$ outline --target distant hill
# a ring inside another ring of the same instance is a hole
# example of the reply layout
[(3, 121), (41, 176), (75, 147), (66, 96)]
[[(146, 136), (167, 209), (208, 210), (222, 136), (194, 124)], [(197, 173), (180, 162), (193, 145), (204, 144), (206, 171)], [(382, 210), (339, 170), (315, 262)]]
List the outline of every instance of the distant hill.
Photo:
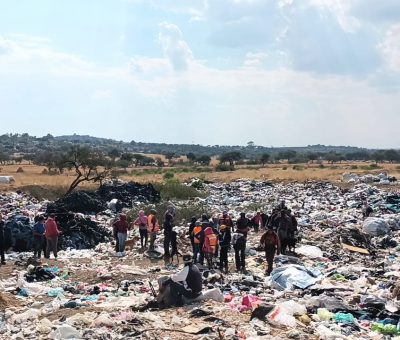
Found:
[(348, 146), (336, 146), (312, 145), (301, 147), (267, 147), (254, 145), (252, 142), (245, 146), (210, 145), (178, 144), (154, 143), (146, 143), (133, 141), (129, 142), (118, 141), (111, 139), (101, 138), (85, 135), (73, 135), (59, 136), (55, 137), (49, 134), (42, 137), (35, 137), (25, 134), (5, 134), (0, 137), (0, 150), (10, 153), (31, 154), (40, 151), (47, 150), (51, 151), (58, 150), (62, 150), (73, 144), (83, 144), (104, 151), (108, 151), (115, 149), (121, 152), (141, 153), (150, 154), (165, 154), (172, 153), (176, 155), (184, 155), (191, 153), (198, 155), (218, 156), (224, 153), (238, 151), (249, 158), (265, 153), (273, 155), (290, 150), (301, 154), (312, 153), (336, 153), (345, 154), (372, 151), (367, 149)]

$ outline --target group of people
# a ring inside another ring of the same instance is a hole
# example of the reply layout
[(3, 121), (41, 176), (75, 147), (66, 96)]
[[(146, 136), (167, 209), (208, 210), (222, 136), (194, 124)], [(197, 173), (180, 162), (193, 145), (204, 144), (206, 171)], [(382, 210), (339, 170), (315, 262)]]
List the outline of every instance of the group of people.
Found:
[(242, 272), (246, 271), (245, 254), (248, 233), (252, 227), (256, 233), (260, 228), (265, 230), (260, 239), (260, 245), (264, 250), (267, 264), (266, 275), (270, 275), (273, 269), (274, 256), (286, 250), (286, 246), (293, 246), (295, 242), (294, 235), (297, 230), (297, 221), (282, 201), (269, 217), (265, 218), (262, 213), (257, 213), (255, 218), (248, 218), (245, 213), (241, 213), (239, 219), (234, 222), (226, 210), (218, 219), (209, 220), (206, 215), (202, 215), (200, 219), (193, 217), (189, 226), (188, 232), (192, 245), (193, 257), (189, 254), (183, 255), (184, 267), (178, 273), (173, 275), (167, 280), (160, 282), (160, 292), (158, 298), (159, 302), (164, 301), (164, 296), (169, 285), (169, 294), (170, 300), (165, 299), (171, 305), (182, 306), (184, 298), (189, 299), (194, 299), (200, 295), (202, 290), (202, 277), (196, 263), (204, 264), (205, 258), (209, 269), (213, 268), (214, 260), (219, 257), (219, 270), (228, 272), (228, 254), (232, 244), (235, 252), (235, 262), (237, 271)]
[[(191, 242), (193, 255), (193, 263), (198, 263), (202, 265), (206, 262), (209, 269), (218, 266), (221, 271), (228, 272), (228, 252), (234, 247), (236, 271), (241, 272), (246, 272), (246, 249), (248, 233), (252, 230), (257, 233), (261, 228), (264, 232), (260, 240), (261, 245), (265, 251), (268, 266), (267, 275), (272, 271), (273, 259), (276, 253), (285, 253), (287, 249), (295, 246), (295, 234), (297, 230), (297, 223), (296, 219), (289, 209), (285, 206), (285, 202), (281, 202), (272, 212), (270, 216), (258, 211), (254, 217), (247, 217), (245, 213), (241, 213), (239, 219), (233, 221), (227, 211), (223, 211), (221, 216), (210, 219), (204, 213), (200, 218), (192, 217), (188, 230), (188, 234)], [(175, 227), (175, 207), (170, 205), (164, 214), (162, 223), (158, 222), (156, 210), (151, 210), (147, 217), (144, 211), (140, 211), (136, 219), (129, 225), (126, 214), (121, 214), (113, 224), (117, 256), (124, 256), (128, 231), (136, 226), (139, 230), (141, 247), (153, 251), (158, 233), (162, 230), (164, 237), (164, 256), (169, 259), (178, 254), (177, 239), (177, 231)]]
[(294, 247), (296, 242), (295, 238), (295, 234), (297, 230), (297, 221), (295, 217), (285, 205), (281, 203), (272, 213), (269, 217), (266, 214), (259, 212), (252, 218), (248, 218), (245, 213), (241, 213), (235, 224), (227, 211), (224, 211), (219, 219), (210, 221), (205, 214), (198, 221), (194, 216), (189, 226), (189, 233), (194, 255), (193, 258), (194, 263), (199, 263), (204, 266), (204, 259), (207, 259), (207, 264), (210, 269), (214, 267), (214, 259), (219, 257), (219, 270), (228, 272), (228, 253), (232, 245), (234, 250), (236, 270), (239, 272), (246, 272), (246, 247), (248, 234), (252, 228), (256, 233), (261, 229), (265, 231), (260, 240), (260, 245), (265, 251), (267, 261), (268, 265), (267, 274), (271, 273), (275, 254), (285, 253), (288, 247)]
[[(124, 256), (127, 237), (129, 230), (135, 227), (139, 228), (140, 240), (142, 249), (154, 250), (156, 238), (161, 229), (159, 223), (156, 210), (152, 209), (147, 217), (142, 209), (139, 213), (139, 216), (130, 224), (128, 223), (126, 214), (120, 214), (119, 219), (113, 222), (113, 232), (116, 242), (116, 248), (117, 256)], [(164, 253), (166, 257), (174, 256), (178, 253), (176, 240), (177, 236), (176, 230), (174, 230), (175, 207), (170, 205), (164, 215), (164, 220), (162, 226), (164, 237)]]
[[(40, 260), (43, 252), (45, 258), (50, 258), (50, 254), (52, 251), (55, 259), (57, 259), (58, 237), (63, 233), (59, 229), (56, 222), (54, 214), (51, 214), (46, 218), (42, 215), (37, 216), (35, 219), (35, 223), (32, 230), (33, 238), (34, 258)], [(2, 215), (0, 212), (0, 251), (1, 265), (5, 265), (5, 244), (4, 227), (5, 223)]]

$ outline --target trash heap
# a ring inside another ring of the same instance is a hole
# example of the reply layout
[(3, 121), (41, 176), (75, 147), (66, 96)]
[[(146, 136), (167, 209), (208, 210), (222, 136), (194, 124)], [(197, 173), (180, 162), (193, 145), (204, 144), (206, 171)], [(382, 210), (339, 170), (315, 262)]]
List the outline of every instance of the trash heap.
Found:
[(5, 244), (7, 249), (11, 248), (16, 252), (31, 251), (33, 244), (32, 230), (34, 223), (34, 217), (40, 214), (47, 214), (54, 213), (59, 227), (63, 232), (63, 236), (59, 239), (59, 248), (63, 250), (70, 248), (77, 249), (90, 249), (103, 242), (108, 242), (112, 239), (109, 226), (111, 217), (115, 216), (116, 212), (140, 203), (152, 203), (160, 201), (160, 195), (151, 184), (144, 185), (137, 183), (128, 183), (120, 181), (110, 181), (101, 186), (97, 191), (76, 191), (54, 202), (40, 202), (22, 193), (3, 194), (0, 198), (0, 203), (6, 218), (5, 231)]
[[(98, 243), (95, 248), (83, 250), (69, 249), (60, 252), (58, 261), (32, 265), (28, 254), (11, 253), (7, 257), (9, 264), (0, 270), (0, 338), (21, 339), (64, 339), (68, 338), (85, 339), (163, 338), (190, 339), (382, 339), (386, 336), (400, 337), (400, 246), (400, 207), (395, 193), (363, 183), (344, 189), (326, 182), (284, 183), (273, 184), (259, 181), (239, 180), (229, 184), (203, 183), (209, 197), (193, 201), (173, 202), (178, 209), (201, 202), (213, 214), (227, 209), (235, 219), (240, 212), (253, 213), (260, 209), (269, 213), (282, 199), (298, 218), (301, 238), (294, 252), (276, 256), (272, 275), (265, 276), (265, 255), (258, 245), (262, 232), (249, 234), (246, 252), (246, 274), (236, 273), (234, 269), (234, 253), (229, 253), (230, 270), (228, 274), (202, 267), (205, 298), (187, 306), (170, 310), (158, 310), (151, 303), (153, 289), (157, 290), (157, 279), (174, 273), (182, 267), (182, 262), (165, 263), (162, 257), (152, 257), (136, 245), (122, 258), (116, 258), (112, 243)], [(186, 224), (178, 224), (179, 251), (183, 252), (191, 246), (185, 235)], [(366, 219), (362, 218), (362, 203), (366, 198), (373, 210), (372, 216)], [(162, 235), (157, 238), (157, 252), (162, 253)], [(136, 229), (128, 238), (138, 234)]]
[(397, 182), (397, 181), (396, 177), (392, 176), (388, 176), (388, 174), (384, 172), (385, 173), (380, 173), (376, 175), (372, 174), (360, 175), (353, 173), (344, 173), (342, 177), (342, 180), (347, 183), (376, 183), (386, 185)]

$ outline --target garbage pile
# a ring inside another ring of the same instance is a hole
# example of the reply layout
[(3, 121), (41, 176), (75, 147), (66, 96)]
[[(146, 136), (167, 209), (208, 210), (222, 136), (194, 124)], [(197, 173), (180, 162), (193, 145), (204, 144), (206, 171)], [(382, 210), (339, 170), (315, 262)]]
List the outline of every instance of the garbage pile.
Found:
[(34, 223), (34, 217), (41, 213), (46, 215), (54, 213), (59, 227), (64, 234), (59, 240), (59, 249), (65, 250), (69, 248), (78, 249), (93, 249), (97, 244), (111, 241), (111, 232), (109, 228), (110, 220), (115, 213), (139, 203), (154, 203), (160, 201), (160, 195), (151, 184), (144, 185), (137, 183), (128, 183), (120, 181), (113, 181), (104, 184), (96, 191), (76, 191), (54, 202), (39, 202), (33, 198), (21, 193), (4, 194), (0, 196), (1, 211), (5, 216), (5, 245), (6, 249), (12, 248), (15, 252), (32, 251), (33, 241), (32, 231)]
[(144, 184), (114, 180), (101, 185), (97, 191), (76, 191), (48, 205), (47, 210), (48, 213), (62, 214), (72, 212), (86, 214), (95, 214), (110, 209), (115, 212), (120, 212), (123, 208), (127, 208), (131, 207), (135, 204), (142, 203), (156, 203), (160, 201), (160, 194), (154, 188), (152, 184)]
[[(12, 267), (16, 275), (3, 274), (0, 270), (0, 290), (5, 297), (0, 296), (0, 338), (30, 339), (101, 338), (116, 339), (131, 338), (220, 339), (382, 339), (386, 336), (400, 336), (400, 246), (400, 202), (398, 194), (362, 183), (343, 189), (326, 182), (286, 183), (271, 183), (247, 180), (239, 180), (232, 183), (202, 183), (209, 197), (189, 201), (173, 202), (178, 209), (202, 203), (213, 216), (227, 209), (234, 219), (243, 211), (253, 215), (257, 210), (269, 213), (282, 199), (297, 217), (301, 239), (294, 252), (275, 256), (273, 273), (266, 277), (265, 253), (258, 245), (262, 232), (249, 232), (246, 251), (246, 273), (235, 272), (233, 250), (229, 252), (229, 273), (223, 273), (216, 269), (211, 270), (199, 265), (203, 275), (203, 289), (208, 297), (181, 308), (161, 310), (151, 306), (153, 289), (158, 290), (158, 278), (176, 273), (182, 266), (182, 257), (166, 263), (162, 256), (163, 235), (158, 235), (156, 251), (161, 256), (151, 256), (137, 244), (127, 251), (125, 257), (116, 257), (114, 246), (109, 242), (99, 243), (94, 248), (85, 250), (69, 249), (60, 252), (57, 262), (48, 261), (39, 265), (28, 265), (27, 254), (8, 253), (7, 262), (19, 263), (21, 267)], [(191, 248), (186, 234), (187, 225), (177, 221), (178, 247), (181, 253)], [(373, 211), (369, 218), (363, 218), (362, 204), (367, 199)], [(9, 304), (12, 297), (20, 303), (2, 308), (1, 298)], [(135, 229), (127, 238), (132, 239), (139, 233)]]
[(388, 176), (388, 174), (386, 173), (381, 173), (377, 175), (369, 174), (364, 175), (360, 175), (353, 173), (344, 173), (342, 177), (343, 181), (347, 183), (353, 183), (351, 184), (360, 183), (375, 183), (387, 185), (397, 182), (397, 181), (396, 177), (392, 176)]

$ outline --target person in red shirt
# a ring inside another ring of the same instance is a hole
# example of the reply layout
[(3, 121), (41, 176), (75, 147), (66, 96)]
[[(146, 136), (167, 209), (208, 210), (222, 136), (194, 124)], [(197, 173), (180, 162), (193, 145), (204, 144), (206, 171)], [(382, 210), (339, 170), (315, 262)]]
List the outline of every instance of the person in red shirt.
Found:
[(116, 256), (124, 256), (125, 254), (125, 245), (127, 238), (128, 231), (130, 227), (127, 221), (127, 216), (124, 214), (120, 214), (120, 216), (119, 220), (114, 223), (113, 226), (115, 229), (118, 239), (119, 251)]
[(273, 230), (273, 226), (269, 225), (267, 230), (262, 236), (260, 242), (263, 247), (264, 247), (266, 259), (267, 260), (268, 268), (266, 272), (266, 274), (268, 277), (271, 273), (273, 269), (273, 263), (275, 255), (275, 252), (278, 256), (279, 255), (281, 251), (281, 245), (279, 237), (277, 233)]
[(253, 227), (255, 232), (258, 232), (259, 230), (259, 226), (262, 225), (262, 221), (261, 212), (257, 212), (257, 214), (252, 218), (250, 222), (252, 227)]
[(52, 251), (55, 259), (57, 259), (58, 238), (61, 233), (62, 235), (62, 233), (58, 228), (57, 224), (55, 220), (55, 214), (50, 214), (46, 221), (45, 226), (46, 249), (46, 259), (50, 258), (50, 252)]

